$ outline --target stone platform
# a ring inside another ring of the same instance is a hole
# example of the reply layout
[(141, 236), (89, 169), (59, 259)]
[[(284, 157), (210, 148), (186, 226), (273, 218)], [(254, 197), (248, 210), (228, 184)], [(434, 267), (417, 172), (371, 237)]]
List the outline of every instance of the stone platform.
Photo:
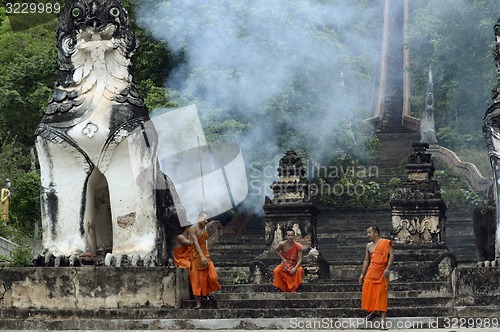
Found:
[[(185, 271), (163, 267), (151, 268), (81, 268), (16, 268), (0, 269), (0, 330), (209, 330), (323, 330), (326, 323), (333, 329), (350, 329), (354, 326), (360, 329), (377, 328), (363, 321), (364, 314), (360, 308), (360, 286), (353, 283), (348, 284), (333, 280), (303, 284), (300, 293), (277, 293), (270, 284), (254, 285), (239, 285), (223, 284), (221, 291), (217, 292), (218, 308), (189, 309), (193, 303), (183, 298)], [(454, 322), (466, 324), (489, 320), (491, 327), (499, 321), (500, 303), (499, 296), (500, 268), (458, 267), (453, 273), (453, 290), (449, 290), (445, 282), (394, 282), (390, 284), (388, 320), (393, 323), (393, 329), (405, 330), (410, 324), (415, 329), (445, 328)]]
[(88, 311), (91, 319), (92, 312), (113, 309), (124, 309), (180, 307), (182, 302), (189, 299), (189, 284), (187, 271), (182, 269), (162, 267), (93, 267), (40, 267), (6, 268), (0, 269), (0, 319), (10, 318), (4, 312), (21, 312), (28, 309), (30, 316), (40, 312), (45, 312), (46, 317), (59, 316), (61, 312), (71, 312)]

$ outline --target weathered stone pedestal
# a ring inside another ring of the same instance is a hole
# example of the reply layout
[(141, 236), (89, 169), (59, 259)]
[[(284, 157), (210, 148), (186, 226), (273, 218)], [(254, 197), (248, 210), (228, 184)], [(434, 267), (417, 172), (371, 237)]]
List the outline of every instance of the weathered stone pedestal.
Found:
[(180, 307), (182, 302), (190, 298), (188, 274), (186, 270), (177, 268), (161, 267), (125, 267), (117, 268), (88, 266), (90, 267), (48, 267), (4, 268), (0, 269), (0, 286), (2, 290), (0, 298), (0, 310), (18, 309), (43, 310), (98, 310), (115, 309)]
[(410, 154), (408, 163), (406, 167), (408, 174), (408, 179), (402, 183), (401, 187), (392, 195), (390, 203), (392, 209), (393, 239), (395, 243), (413, 243), (417, 244), (432, 243), (444, 243), (445, 235), (445, 219), (446, 205), (443, 199), (442, 200), (438, 182), (432, 178), (435, 169), (431, 158), (431, 154), (426, 152), (428, 145), (427, 143), (413, 143), (414, 152)]
[(265, 230), (266, 244), (269, 245), (269, 250), (274, 252), (274, 250), (281, 241), (285, 240), (286, 230), (294, 230), (296, 235), (296, 241), (302, 244), (304, 253), (306, 253), (312, 248), (316, 248), (317, 244), (316, 223), (318, 210), (312, 203), (289, 203), (275, 204), (268, 200), (264, 206), (265, 218)]
[(413, 143), (414, 151), (409, 155), (407, 167), (408, 179), (402, 183), (401, 187), (393, 193), (390, 201), (392, 212), (392, 237), (396, 250), (396, 261), (399, 255), (405, 257), (408, 262), (402, 269), (396, 269), (399, 278), (405, 279), (426, 280), (424, 278), (448, 278), (456, 264), (456, 259), (447, 249), (445, 243), (445, 233), (446, 205), (441, 196), (438, 182), (433, 179), (434, 167), (431, 154), (427, 152), (428, 143)]
[[(280, 180), (271, 185), (274, 196), (271, 200), (268, 196), (264, 204), (265, 220), (265, 235), (266, 243), (269, 247), (268, 251), (259, 256), (253, 264), (251, 276), (255, 282), (272, 278), (272, 274), (267, 271), (263, 271), (264, 266), (281, 263), (275, 252), (275, 248), (284, 240), (287, 230), (294, 230), (296, 235), (296, 241), (303, 245), (303, 266), (305, 273), (305, 281), (311, 281), (329, 277), (329, 265), (317, 249), (317, 239), (316, 226), (318, 210), (310, 200), (310, 190), (309, 183), (305, 177), (306, 170), (300, 158), (294, 151), (287, 151), (280, 161), (278, 171)], [(316, 249), (311, 251), (312, 247)]]

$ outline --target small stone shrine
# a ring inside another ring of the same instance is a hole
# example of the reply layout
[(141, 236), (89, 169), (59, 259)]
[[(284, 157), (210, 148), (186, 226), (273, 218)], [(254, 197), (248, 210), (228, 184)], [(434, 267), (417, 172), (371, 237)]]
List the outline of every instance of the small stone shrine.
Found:
[(401, 187), (397, 191), (393, 193), (390, 202), (392, 210), (393, 238), (395, 243), (421, 244), (426, 243), (444, 243), (445, 239), (445, 213), (447, 208), (445, 203), (441, 196), (439, 185), (437, 181), (433, 179), (433, 174), (435, 169), (431, 158), (431, 154), (426, 151), (429, 146), (428, 143), (414, 143), (413, 146), (414, 151), (410, 154), (407, 166), (408, 179), (402, 183)]
[(285, 155), (280, 159), (278, 168), (279, 180), (272, 183), (271, 187), (274, 195), (272, 199), (267, 197), (264, 205), (265, 219), (265, 235), (266, 243), (269, 247), (268, 252), (258, 257), (257, 260), (273, 261), (278, 257), (274, 251), (278, 244), (285, 239), (286, 231), (290, 229), (294, 230), (296, 235), (296, 241), (302, 244), (304, 258), (302, 263), (305, 273), (305, 281), (311, 281), (320, 278), (326, 278), (329, 274), (329, 265), (322, 257), (317, 249), (317, 241), (316, 225), (318, 210), (311, 201), (309, 181), (305, 178), (306, 170), (300, 157), (293, 151), (287, 151)]
[(408, 177), (392, 195), (390, 201), (392, 212), (392, 239), (395, 245), (396, 259), (403, 256), (406, 261), (404, 265), (393, 267), (395, 278), (401, 281), (419, 281), (432, 279), (439, 280), (451, 280), (452, 273), (457, 265), (456, 257), (447, 249), (445, 242), (445, 214), (447, 207), (441, 196), (439, 185), (437, 181), (433, 179), (434, 167), (431, 154), (427, 152), (429, 143), (413, 143), (413, 150), (408, 159), (407, 169)]

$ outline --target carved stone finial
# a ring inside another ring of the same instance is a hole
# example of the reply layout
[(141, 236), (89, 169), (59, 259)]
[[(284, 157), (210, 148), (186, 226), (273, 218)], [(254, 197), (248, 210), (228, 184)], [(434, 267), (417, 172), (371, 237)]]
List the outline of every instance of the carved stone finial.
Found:
[(305, 176), (305, 168), (300, 157), (293, 151), (290, 150), (280, 159), (279, 164), (278, 173), (282, 181), (290, 177), (297, 177), (299, 178)]
[(425, 107), (421, 114), (420, 122), (421, 142), (433, 144), (438, 144), (435, 132), (434, 109), (434, 98), (433, 85), (432, 72), (430, 67), (429, 69), (429, 74), (427, 92), (425, 100)]
[(306, 169), (302, 162), (301, 158), (297, 155), (295, 151), (287, 151), (285, 155), (279, 160), (279, 166), (277, 170), (280, 177), (278, 182), (274, 181), (270, 187), (273, 189), (274, 198), (272, 200), (273, 203), (300, 202), (309, 202), (310, 200), (309, 189), (310, 191), (309, 183), (305, 176), (306, 172)]
[(432, 178), (435, 170), (431, 154), (427, 152), (429, 145), (428, 143), (414, 143), (413, 146), (414, 151), (408, 156), (408, 163), (406, 167), (408, 175), (408, 179), (414, 181), (426, 181)]

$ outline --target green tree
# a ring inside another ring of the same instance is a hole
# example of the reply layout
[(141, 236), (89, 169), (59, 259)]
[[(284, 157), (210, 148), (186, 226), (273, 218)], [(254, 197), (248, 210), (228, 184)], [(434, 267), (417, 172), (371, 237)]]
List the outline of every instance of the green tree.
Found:
[(37, 231), (41, 230), (40, 197), (40, 176), (38, 172), (24, 172), (18, 177), (16, 179), (16, 183), (13, 183), (12, 193), (13, 191), (12, 208), (11, 213), (16, 226), (24, 235), (38, 237)]
[(56, 78), (56, 69), (57, 51), (55, 43), (55, 22), (49, 22), (24, 31), (14, 32), (10, 31), (0, 35), (0, 143), (8, 138), (10, 133), (16, 133), (17, 141), (23, 148), (24, 153), (29, 154), (29, 148), (33, 146), (33, 134), (41, 118), (42, 113), (53, 91), (53, 84)]
[(410, 28), (408, 45), (410, 50), (412, 83), (414, 89), (411, 107), (417, 118), (423, 109), (427, 85), (427, 73), (430, 65), (434, 76), (435, 116), (438, 140), (445, 146), (452, 148), (484, 146), (481, 130), (484, 113), (486, 109), (486, 101), (491, 99), (491, 90), (495, 85), (495, 70), (491, 48), (494, 41), (493, 27), (498, 17), (496, 1), (472, 0), (411, 0)]
[(0, 7), (0, 27), (6, 18), (6, 10), (4, 6)]

